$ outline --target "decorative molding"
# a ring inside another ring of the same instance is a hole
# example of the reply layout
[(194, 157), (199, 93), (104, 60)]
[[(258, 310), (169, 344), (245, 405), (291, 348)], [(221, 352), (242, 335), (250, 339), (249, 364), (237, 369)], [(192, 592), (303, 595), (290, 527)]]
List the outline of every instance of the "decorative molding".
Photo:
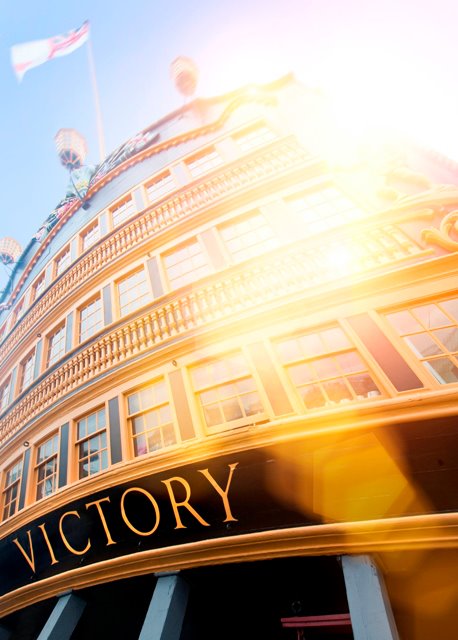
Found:
[[(119, 163), (110, 164), (112, 158), (116, 158), (118, 153), (122, 152), (127, 143), (118, 149), (101, 165), (96, 169), (86, 194), (85, 200), (87, 201), (108, 183), (124, 171), (151, 156), (199, 137), (207, 135), (221, 129), (234, 111), (246, 102), (263, 102), (270, 105), (276, 105), (276, 98), (263, 89), (259, 89), (254, 92), (248, 90), (246, 94), (238, 95), (232, 99), (221, 115), (212, 123), (186, 132), (159, 143), (149, 146), (127, 158), (121, 153)], [(77, 198), (76, 200), (65, 203), (65, 209), (54, 226), (41, 244), (40, 248), (33, 257), (19, 280), (10, 298), (11, 304), (15, 301), (25, 280), (51, 240), (68, 220), (81, 208), (82, 202)], [(142, 131), (138, 136), (145, 135), (158, 124)], [(103, 173), (105, 165), (107, 172)], [(177, 115), (178, 111), (171, 116)]]
[(232, 537), (219, 538), (141, 552), (80, 568), (30, 584), (0, 598), (0, 615), (4, 616), (70, 589), (86, 588), (116, 580), (163, 571), (175, 571), (210, 565), (252, 561), (295, 556), (313, 556), (386, 552), (426, 549), (441, 549), (456, 548), (458, 544), (458, 513), (448, 513), (390, 518), (379, 520), (317, 525), (244, 534)]
[[(453, 252), (458, 251), (458, 209), (455, 209), (447, 214), (442, 220), (438, 229), (430, 228), (422, 230), (421, 236), (424, 241), (431, 244), (435, 244), (443, 248)], [(457, 240), (453, 239), (452, 233), (456, 234)]]
[(255, 188), (275, 175), (284, 174), (302, 165), (311, 159), (292, 138), (285, 138), (266, 149), (255, 158), (245, 159), (197, 182), (191, 187), (171, 195), (157, 206), (149, 208), (106, 237), (80, 258), (68, 269), (21, 319), (0, 347), (0, 363), (4, 364), (16, 346), (46, 313), (60, 301), (64, 300), (82, 283), (109, 264), (137, 246), (144, 243), (161, 231), (186, 218), (186, 219), (215, 202), (221, 203), (224, 198), (232, 196), (248, 187)]
[[(307, 245), (288, 246), (267, 257), (223, 274), (219, 273), (181, 293), (175, 293), (124, 324), (119, 325), (70, 356), (61, 364), (24, 392), (8, 410), (0, 422), (0, 445), (32, 418), (61, 398), (127, 361), (148, 353), (179, 336), (184, 336), (203, 326), (208, 327), (214, 322), (228, 321), (242, 313), (259, 313), (265, 304), (284, 304), (285, 300), (297, 294), (349, 276), (364, 278), (367, 274), (405, 260), (424, 257), (424, 251), (395, 225), (385, 224), (356, 232), (350, 227), (347, 238), (345, 232), (317, 243), (314, 237)], [(331, 258), (338, 252), (343, 242), (352, 261), (336, 274), (336, 265)], [(131, 226), (136, 235), (122, 247), (143, 238), (148, 229), (154, 233), (156, 226), (151, 225), (145, 229), (136, 223)], [(64, 278), (60, 296), (71, 288)], [(111, 247), (119, 247), (118, 243), (111, 237)], [(99, 268), (95, 259), (90, 265), (91, 269)], [(100, 248), (100, 253), (108, 262), (110, 258)], [(56, 290), (49, 304), (54, 304), (57, 294)], [(0, 358), (7, 355), (2, 346)], [(88, 278), (84, 272), (78, 280)]]

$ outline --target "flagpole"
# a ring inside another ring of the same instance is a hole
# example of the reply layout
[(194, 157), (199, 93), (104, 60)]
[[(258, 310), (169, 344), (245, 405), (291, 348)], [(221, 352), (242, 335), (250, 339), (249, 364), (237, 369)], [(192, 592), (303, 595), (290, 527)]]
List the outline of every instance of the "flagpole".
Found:
[(103, 126), (98, 89), (93, 52), (92, 49), (91, 39), (89, 36), (87, 43), (88, 60), (93, 91), (94, 97), (96, 116), (100, 162), (103, 162), (106, 156)]

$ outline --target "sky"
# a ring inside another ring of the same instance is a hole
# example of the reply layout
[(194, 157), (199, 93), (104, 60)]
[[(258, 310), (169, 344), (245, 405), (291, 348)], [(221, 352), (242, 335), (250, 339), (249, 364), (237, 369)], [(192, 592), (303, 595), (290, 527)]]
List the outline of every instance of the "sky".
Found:
[[(456, 35), (458, 4), (455, 0), (223, 0), (96, 0), (83, 0), (73, 3), (56, 0), (0, 0), (0, 173), (2, 184), (0, 212), (0, 237), (12, 236), (24, 247), (65, 194), (68, 175), (57, 159), (54, 137), (60, 127), (76, 128), (86, 139), (89, 149), (87, 163), (99, 163), (96, 120), (86, 44), (68, 56), (57, 58), (29, 71), (19, 84), (10, 63), (10, 46), (62, 34), (89, 19), (107, 154), (136, 133), (184, 103), (170, 77), (170, 62), (179, 55), (191, 56), (199, 68), (199, 84), (195, 96), (204, 97), (220, 94), (251, 82), (269, 82), (291, 71), (306, 85), (324, 90), (333, 100), (342, 122), (349, 131), (392, 128), (458, 161), (458, 39)], [(0, 289), (5, 283), (5, 273), (0, 264)]]

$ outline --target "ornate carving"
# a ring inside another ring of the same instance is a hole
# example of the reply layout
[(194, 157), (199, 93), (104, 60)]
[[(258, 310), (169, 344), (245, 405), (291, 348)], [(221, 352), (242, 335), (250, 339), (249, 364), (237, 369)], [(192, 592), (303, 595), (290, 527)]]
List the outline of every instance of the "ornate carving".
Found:
[[(458, 210), (453, 210), (446, 215), (442, 220), (438, 229), (430, 228), (423, 230), (421, 236), (426, 243), (435, 244), (450, 251), (458, 251)], [(455, 234), (456, 239), (452, 238)]]

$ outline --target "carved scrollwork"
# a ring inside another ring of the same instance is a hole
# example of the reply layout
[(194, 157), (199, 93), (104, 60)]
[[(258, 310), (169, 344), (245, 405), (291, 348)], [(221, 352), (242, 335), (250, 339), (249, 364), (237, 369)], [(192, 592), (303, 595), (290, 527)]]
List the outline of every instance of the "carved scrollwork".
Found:
[(453, 210), (444, 217), (440, 224), (439, 229), (428, 228), (422, 231), (422, 238), (426, 243), (434, 244), (451, 251), (458, 251), (458, 210)]

